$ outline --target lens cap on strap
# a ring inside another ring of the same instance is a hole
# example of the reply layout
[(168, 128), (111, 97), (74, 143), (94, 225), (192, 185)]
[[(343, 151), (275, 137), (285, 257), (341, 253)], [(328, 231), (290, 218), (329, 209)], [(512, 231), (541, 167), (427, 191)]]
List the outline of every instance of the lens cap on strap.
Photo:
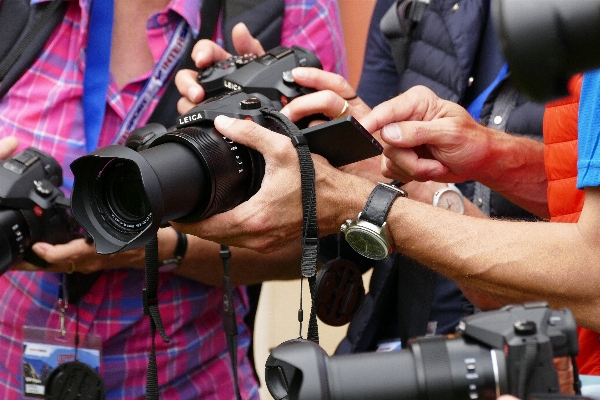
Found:
[(365, 298), (365, 291), (361, 272), (355, 264), (341, 258), (337, 258), (326, 263), (317, 275), (316, 286), (315, 307), (317, 316), (325, 323), (332, 326), (341, 326), (351, 321), (359, 310)]
[(72, 361), (61, 364), (53, 370), (47, 380), (45, 388), (45, 400), (74, 400), (78, 399), (101, 400), (105, 400), (105, 390), (103, 382), (98, 372), (86, 364), (78, 361)]

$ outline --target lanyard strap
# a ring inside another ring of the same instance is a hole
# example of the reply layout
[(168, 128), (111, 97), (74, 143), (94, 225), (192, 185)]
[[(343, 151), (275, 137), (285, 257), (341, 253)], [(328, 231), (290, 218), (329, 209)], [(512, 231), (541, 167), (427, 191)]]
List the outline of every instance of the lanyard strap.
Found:
[(88, 39), (86, 54), (86, 66), (84, 75), (83, 98), (84, 127), (86, 140), (86, 150), (90, 152), (96, 149), (98, 142), (104, 118), (106, 107), (106, 94), (108, 90), (113, 19), (113, 11), (114, 5), (113, 0), (102, 1), (98, 0), (93, 0), (91, 6)]
[[(113, 9), (113, 0), (104, 2), (96, 0), (92, 2), (86, 60), (86, 70), (84, 76), (83, 106), (86, 143), (86, 149), (89, 153), (97, 148), (106, 109), (106, 97), (109, 85), (110, 69), (110, 49), (112, 37)], [(126, 116), (111, 144), (124, 144), (130, 131), (137, 127), (147, 109), (159, 92), (175, 71), (184, 52), (192, 37), (192, 29), (183, 18), (178, 24), (167, 48), (154, 68), (150, 77)]]
[(154, 68), (150, 77), (146, 83), (142, 91), (137, 98), (133, 106), (126, 116), (117, 134), (111, 144), (125, 145), (129, 132), (137, 127), (146, 110), (161, 89), (168, 81), (179, 65), (179, 62), (183, 55), (192, 37), (192, 29), (183, 18), (178, 24), (167, 48)]

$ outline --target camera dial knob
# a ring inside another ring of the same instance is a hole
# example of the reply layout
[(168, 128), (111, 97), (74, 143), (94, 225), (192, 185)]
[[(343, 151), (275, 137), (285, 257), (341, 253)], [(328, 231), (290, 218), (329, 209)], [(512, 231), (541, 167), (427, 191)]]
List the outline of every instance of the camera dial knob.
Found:
[(521, 336), (532, 335), (536, 333), (537, 331), (537, 326), (535, 322), (531, 321), (523, 320), (525, 321), (518, 321), (514, 323), (514, 330), (516, 334)]
[(261, 108), (262, 106), (261, 100), (255, 97), (250, 97), (252, 98), (245, 99), (240, 102), (240, 106), (242, 110), (253, 110)]
[(292, 75), (291, 70), (287, 70), (289, 71), (284, 71), (282, 74), (282, 79), (285, 84), (291, 86), (298, 86), (294, 79)]
[(238, 68), (243, 66), (247, 64), (257, 58), (257, 56), (253, 53), (247, 53), (243, 55), (235, 57), (234, 60), (235, 64)]
[(214, 68), (210, 66), (205, 68), (204, 68), (199, 71), (199, 79), (205, 79), (211, 76), (214, 71)]
[(41, 196), (43, 197), (47, 197), (52, 194), (53, 190), (53, 185), (49, 182), (45, 180), (37, 181), (39, 180), (34, 180), (35, 191)]

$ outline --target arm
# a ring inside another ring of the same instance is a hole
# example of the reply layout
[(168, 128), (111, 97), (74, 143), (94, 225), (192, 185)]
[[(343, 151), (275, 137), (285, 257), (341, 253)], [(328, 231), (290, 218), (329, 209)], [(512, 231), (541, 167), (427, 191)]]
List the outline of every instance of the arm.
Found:
[[(141, 269), (145, 268), (145, 248), (105, 255), (96, 254), (94, 247), (83, 239), (77, 239), (65, 244), (53, 245), (38, 242), (33, 245), (34, 252), (53, 265), (44, 270), (23, 261), (12, 268), (33, 271), (43, 270), (49, 272), (68, 272), (74, 262), (76, 272), (89, 273), (105, 269), (134, 268)], [(268, 254), (260, 254), (255, 251), (241, 248), (231, 248), (230, 274), (233, 285), (253, 284), (268, 280), (286, 280), (300, 277), (300, 248), (297, 243)], [(220, 257), (220, 245), (188, 234), (188, 248), (180, 266), (172, 273), (214, 286), (221, 286), (224, 271)], [(171, 259), (175, 248), (177, 238), (173, 228), (163, 228), (158, 231), (159, 249), (159, 260)]]
[(516, 204), (543, 218), (549, 218), (546, 195), (547, 181), (543, 161), (543, 143), (523, 137), (509, 135), (477, 124), (463, 108), (451, 102), (440, 99), (425, 87), (416, 87), (377, 107), (360, 122), (371, 132), (381, 129), (381, 138), (389, 145), (384, 152), (386, 160), (383, 172), (385, 176), (392, 177), (401, 181), (416, 180), (437, 180), (445, 182), (461, 182), (467, 180), (476, 180), (496, 191)]
[[(586, 201), (579, 223), (520, 222), (485, 219), (451, 213), (410, 199), (400, 198), (395, 201), (387, 220), (395, 249), (460, 283), (485, 293), (504, 302), (510, 303), (544, 299), (554, 308), (569, 307), (574, 313), (580, 325), (596, 330), (600, 330), (600, 319), (596, 311), (600, 301), (598, 274), (594, 271), (600, 268), (600, 247), (597, 240), (600, 234), (600, 188), (587, 188)], [(266, 253), (292, 242), (300, 236), (302, 221), (300, 210), (299, 178), (297, 157), (289, 139), (246, 121), (218, 117), (214, 122), (218, 130), (233, 140), (254, 147), (264, 155), (268, 171), (259, 192), (246, 202), (230, 211), (214, 216), (195, 224), (180, 225), (186, 231), (211, 240), (255, 249)], [(321, 236), (338, 232), (342, 222), (357, 215), (363, 208), (375, 184), (369, 180), (337, 170), (320, 157), (314, 155), (317, 189), (317, 213)], [(275, 214), (282, 218), (271, 218)]]

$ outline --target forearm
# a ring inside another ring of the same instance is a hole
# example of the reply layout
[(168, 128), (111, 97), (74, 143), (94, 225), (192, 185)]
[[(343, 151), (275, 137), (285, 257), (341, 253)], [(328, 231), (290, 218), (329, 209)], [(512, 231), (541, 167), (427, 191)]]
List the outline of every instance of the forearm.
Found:
[[(301, 277), (300, 264), (300, 245), (293, 244), (270, 254), (263, 254), (246, 249), (231, 247), (230, 270), (230, 276), (234, 285), (247, 285), (270, 280), (284, 280), (295, 279)], [(181, 266), (173, 272), (179, 275), (214, 286), (220, 286), (223, 280), (224, 268), (220, 253), (220, 244), (201, 239), (195, 236), (188, 235), (188, 250)]]
[[(596, 311), (600, 303), (600, 273), (600, 251), (597, 247), (596, 239), (600, 234), (599, 223), (585, 222), (600, 214), (600, 207), (585, 210), (578, 224), (569, 224), (542, 222), (517, 222), (464, 216), (404, 198), (398, 198), (394, 203), (387, 218), (388, 229), (396, 251), (403, 253), (453, 280), (506, 303), (545, 300), (554, 308), (569, 307), (574, 313), (580, 325), (600, 331), (600, 317)], [(344, 181), (345, 197), (326, 194), (329, 199), (337, 202), (337, 209), (342, 210), (337, 223), (356, 216), (363, 207), (374, 184), (360, 184), (357, 178), (353, 178), (354, 183)], [(331, 233), (340, 227), (331, 221), (321, 225), (321, 233)], [(586, 205), (590, 195), (586, 192)]]
[(580, 324), (596, 330), (600, 329), (600, 318), (596, 317), (599, 299), (597, 274), (595, 270), (600, 268), (595, 262), (600, 259), (600, 255), (592, 243), (584, 241), (576, 224), (563, 224), (543, 222), (514, 222), (463, 217), (439, 210), (426, 209), (423, 205), (399, 199), (395, 204), (388, 220), (396, 246), (396, 250), (416, 259), (433, 269), (460, 283), (490, 295), (506, 303), (514, 303), (537, 300), (546, 300), (555, 308), (568, 307), (574, 312)]
[(489, 187), (514, 203), (540, 217), (546, 219), (550, 218), (547, 201), (547, 178), (544, 165), (544, 143), (530, 138), (510, 135), (496, 131), (489, 142), (489, 148), (485, 163), (473, 179)]

